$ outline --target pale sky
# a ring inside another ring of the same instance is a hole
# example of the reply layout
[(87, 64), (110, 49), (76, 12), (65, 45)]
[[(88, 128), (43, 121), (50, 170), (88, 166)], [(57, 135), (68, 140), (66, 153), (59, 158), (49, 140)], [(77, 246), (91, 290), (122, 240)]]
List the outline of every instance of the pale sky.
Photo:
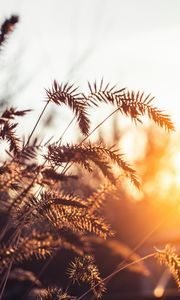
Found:
[[(21, 107), (41, 109), (45, 95), (44, 88), (50, 87), (52, 80), (56, 78), (60, 82), (70, 80), (85, 87), (86, 80), (104, 79), (113, 83), (118, 83), (120, 87), (126, 87), (136, 90), (140, 89), (157, 97), (157, 106), (171, 114), (176, 126), (180, 126), (179, 108), (180, 98), (179, 88), (180, 76), (180, 0), (58, 0), (0, 0), (0, 15), (2, 19), (14, 13), (20, 15), (20, 22), (14, 34), (9, 41), (8, 51), (20, 56), (20, 81), (28, 81), (27, 85), (18, 96), (17, 102)], [(2, 63), (12, 65), (4, 56)]]

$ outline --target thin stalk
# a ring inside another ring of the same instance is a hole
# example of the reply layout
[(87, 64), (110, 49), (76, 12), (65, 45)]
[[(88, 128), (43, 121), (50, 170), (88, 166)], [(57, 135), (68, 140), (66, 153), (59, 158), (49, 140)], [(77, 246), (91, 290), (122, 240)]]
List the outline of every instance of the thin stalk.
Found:
[(145, 242), (158, 230), (171, 215), (172, 211), (170, 211), (170, 213), (162, 220), (156, 224), (156, 226), (152, 228), (152, 230), (145, 235), (144, 238), (139, 241), (134, 247), (131, 251), (129, 255), (125, 258), (122, 261), (115, 269), (112, 276), (108, 278), (106, 278), (106, 284), (111, 280), (116, 273), (116, 271), (120, 268), (126, 263), (128, 259), (130, 259), (133, 254), (142, 247)]
[[(37, 276), (37, 278), (41, 278), (40, 277), (44, 272), (51, 262), (52, 260), (55, 256), (57, 252), (57, 250), (47, 261), (41, 269)], [(29, 294), (32, 289), (35, 285), (35, 283), (32, 283), (30, 287), (27, 289), (23, 295), (20, 300), (22, 300), (26, 298)]]
[[(124, 265), (129, 258), (149, 239), (152, 235), (170, 216), (172, 212), (171, 210), (170, 213), (154, 227), (153, 228), (152, 230), (145, 235), (143, 239), (138, 242), (127, 257), (122, 261), (114, 271), (114, 272), (109, 275), (103, 279), (103, 282), (109, 282), (117, 273), (126, 268), (127, 268), (132, 265), (148, 258), (154, 255), (156, 253), (143, 257), (145, 258), (140, 258), (140, 260), (135, 261), (124, 266)], [(57, 252), (56, 250), (55, 252), (48, 260), (45, 264), (40, 271), (38, 275), (38, 278), (42, 275), (47, 267), (54, 257)], [(83, 297), (88, 294), (91, 290), (90, 288), (86, 293), (81, 296), (76, 300), (81, 300), (82, 298), (80, 297)], [(26, 295), (28, 295), (32, 288), (33, 288), (34, 284), (31, 285), (31, 286), (25, 294)], [(71, 283), (66, 287), (66, 292), (71, 284)], [(23, 300), (24, 298), (22, 297), (21, 299)], [(95, 287), (99, 285), (97, 283), (97, 285)]]
[[(22, 216), (22, 219), (19, 219), (19, 228), (24, 228), (22, 227), (26, 224), (23, 223), (24, 219), (25, 221), (27, 217), (31, 215), (34, 210), (37, 209), (37, 205), (36, 207), (32, 207), (27, 213)], [(43, 188), (43, 186), (40, 186), (34, 195), (35, 198), (35, 196), (37, 197), (39, 196)]]
[(11, 260), (11, 263), (10, 263), (3, 279), (0, 286), (1, 291), (0, 294), (0, 300), (2, 298), (4, 291), (4, 290), (6, 286), (10, 271), (12, 267), (13, 262)]
[(70, 288), (73, 282), (73, 281), (74, 280), (70, 279), (66, 287), (65, 292), (67, 292)]
[(140, 243), (137, 243), (128, 256), (129, 257), (127, 257), (119, 264), (115, 270), (115, 271), (119, 268), (126, 262), (127, 262), (128, 258), (129, 260), (130, 258), (137, 250), (141, 248), (144, 243), (161, 227), (168, 219), (174, 211), (174, 208), (172, 211), (170, 210), (169, 214), (165, 217), (159, 222), (157, 223), (155, 227), (153, 227), (151, 231), (146, 234), (143, 239), (138, 242)]
[[(0, 294), (0, 300), (1, 300), (6, 286), (10, 271), (11, 271), (12, 265), (14, 260), (12, 257), (12, 260), (9, 265), (5, 275), (4, 277), (4, 281), (3, 279), (0, 286), (1, 291)], [(18, 245), (21, 233), (21, 231), (19, 231), (18, 230), (17, 235), (15, 238), (17, 237), (16, 246)]]
[[(25, 148), (29, 145), (31, 138), (39, 123), (48, 105), (50, 101), (51, 100), (48, 100), (45, 105), (36, 122), (31, 132), (25, 145), (22, 150), (23, 153), (24, 148)], [(9, 217), (8, 220), (0, 234), (0, 240), (2, 240), (2, 239), (7, 231), (7, 230), (9, 227)], [(18, 197), (11, 205), (8, 211), (10, 214), (11, 209), (14, 205), (16, 201), (17, 199), (18, 201)], [(37, 174), (30, 185), (31, 186), (32, 186), (34, 182), (38, 175)], [(45, 164), (47, 160), (46, 160), (43, 165)]]
[(57, 142), (57, 143), (61, 143), (63, 137), (73, 122), (75, 120), (76, 116), (74, 116), (69, 123), (61, 135)]
[[(147, 255), (137, 260), (127, 264), (119, 268), (112, 273), (106, 277), (99, 283), (94, 286), (93, 285), (93, 289), (100, 285), (103, 281), (104, 282), (120, 272), (121, 271), (128, 268), (129, 267), (130, 267), (135, 264), (143, 261), (156, 255), (156, 252), (154, 252), (152, 253)], [(77, 300), (81, 300), (82, 299), (88, 294), (92, 291), (92, 288), (91, 288), (87, 290), (84, 294), (80, 296)]]
[[(13, 203), (10, 206), (8, 210), (8, 214), (10, 214), (13, 207), (17, 202), (19, 198), (25, 191), (26, 190), (27, 193), (33, 186), (39, 174), (38, 172), (36, 175), (35, 173), (35, 177), (32, 180), (32, 181), (26, 189), (21, 192), (20, 195), (19, 195), (15, 198)], [(10, 217), (8, 217), (7, 222), (4, 226), (4, 227), (1, 233), (0, 234), (0, 242), (9, 228), (10, 224)], [(40, 186), (38, 191), (36, 192), (34, 196), (35, 196), (37, 192), (38, 195), (37, 196), (39, 195), (43, 187), (41, 186)], [(43, 168), (44, 166), (47, 161), (47, 159), (43, 162), (42, 167)], [(16, 232), (14, 232), (10, 238), (9, 239), (9, 240), (14, 237), (14, 236)], [(35, 208), (32, 208), (29, 213), (30, 214), (34, 209)], [(23, 227), (23, 222), (21, 222), (21, 227)], [(26, 215), (24, 216), (22, 217), (24, 217), (28, 216)]]
[(50, 101), (51, 100), (48, 100), (45, 105), (42, 111), (39, 116), (37, 121), (34, 126), (31, 132), (25, 145), (24, 148), (28, 146), (31, 138), (34, 133), (34, 132), (36, 129), (45, 111)]
[(85, 137), (78, 145), (79, 146), (80, 145), (90, 137), (98, 128), (102, 125), (113, 115), (118, 111), (119, 111), (119, 108), (116, 109), (111, 113), (101, 122)]
[[(120, 109), (118, 108), (116, 109), (111, 113), (102, 121), (85, 137), (78, 145), (79, 146), (89, 138), (98, 128), (102, 125), (113, 115)], [(62, 171), (62, 174), (66, 174), (64, 173), (67, 172), (70, 167), (75, 163), (73, 161), (69, 166), (69, 162), (67, 162)]]
[(55, 136), (51, 136), (45, 144), (43, 145), (44, 147), (47, 146), (54, 137)]
[(0, 236), (0, 242), (9, 228), (9, 222), (6, 222), (6, 223), (1, 231)]
[(8, 213), (8, 217), (5, 225), (0, 234), (0, 242), (4, 236), (5, 235), (7, 231), (10, 227), (11, 223), (10, 225), (11, 220), (10, 217), (11, 211), (14, 206), (18, 201), (19, 199), (25, 192), (25, 190), (27, 194), (28, 192), (33, 186), (36, 179), (38, 175), (36, 173), (35, 179), (34, 177), (31, 183), (30, 183), (28, 187), (19, 194), (14, 200), (9, 207), (7, 213)]

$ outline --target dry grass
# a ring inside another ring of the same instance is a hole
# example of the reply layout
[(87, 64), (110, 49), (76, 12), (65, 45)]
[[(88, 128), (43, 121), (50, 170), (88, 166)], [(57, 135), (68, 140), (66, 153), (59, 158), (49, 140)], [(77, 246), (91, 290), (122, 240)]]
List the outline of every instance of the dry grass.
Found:
[[(110, 117), (112, 113), (101, 122), (96, 128), (92, 129), (88, 110), (94, 105), (98, 110), (102, 101), (114, 107), (114, 111), (131, 118), (135, 122), (142, 122), (140, 118), (146, 115), (161, 127), (170, 130), (175, 130), (169, 116), (162, 113), (153, 103), (154, 99), (141, 93), (130, 92), (124, 88), (110, 87), (109, 82), (106, 86), (102, 80), (100, 84), (88, 84), (90, 91), (86, 94), (78, 90), (72, 84), (53, 82), (52, 87), (46, 90), (47, 101), (43, 110), (25, 143), (17, 134), (16, 129), (18, 125), (17, 118), (26, 116), (30, 110), (18, 110), (12, 107), (1, 112), (0, 121), (0, 140), (7, 143), (6, 151), (9, 155), (9, 159), (3, 161), (0, 167), (0, 212), (5, 218), (5, 223), (1, 224), (0, 243), (0, 272), (1, 276), (0, 295), (1, 299), (9, 276), (12, 276), (11, 270), (18, 276), (22, 275), (23, 271), (15, 273), (13, 268), (26, 260), (37, 259), (45, 259), (52, 256), (60, 249), (65, 248), (74, 251), (78, 256), (70, 266), (69, 272), (71, 280), (87, 282), (98, 299), (105, 290), (104, 284), (101, 278), (90, 249), (90, 240), (87, 234), (93, 234), (103, 239), (113, 236), (113, 231), (103, 218), (100, 211), (105, 195), (118, 186), (118, 182), (122, 180), (122, 174), (140, 189), (139, 181), (135, 171), (125, 160), (124, 155), (115, 148), (99, 144), (92, 144), (90, 140), (92, 133)], [(61, 106), (63, 104), (71, 109), (81, 132), (84, 136), (79, 144), (63, 144), (63, 137), (71, 122), (56, 142), (44, 145), (40, 143), (35, 135), (35, 130), (41, 120), (45, 110), (51, 105)], [(73, 167), (77, 164), (91, 174), (95, 167), (102, 173), (105, 179), (104, 184), (88, 198), (83, 198), (76, 194), (69, 194), (61, 186), (71, 180), (78, 180)], [(57, 288), (48, 288), (39, 299), (77, 299)], [(4, 44), (7, 37), (17, 21), (19, 17), (13, 16), (1, 25), (0, 44)], [(174, 269), (173, 274), (177, 283), (179, 279), (176, 270), (174, 260), (169, 260), (162, 258), (161, 261)], [(114, 164), (118, 165), (119, 173), (114, 174), (113, 169)], [(39, 163), (38, 157), (42, 154), (43, 149), (43, 162)], [(160, 251), (157, 256), (165, 257)]]

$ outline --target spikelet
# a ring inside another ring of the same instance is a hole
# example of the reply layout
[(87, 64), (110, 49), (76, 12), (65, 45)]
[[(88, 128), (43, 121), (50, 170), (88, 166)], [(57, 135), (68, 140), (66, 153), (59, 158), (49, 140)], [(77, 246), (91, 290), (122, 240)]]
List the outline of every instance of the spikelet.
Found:
[(33, 257), (37, 259), (44, 259), (49, 256), (52, 252), (53, 250), (50, 243), (50, 237), (43, 240), (38, 237), (34, 237), (27, 236), (25, 237), (20, 238), (18, 246), (17, 244), (11, 243), (13, 244), (8, 246), (6, 245), (0, 245), (0, 273), (4, 271), (4, 269), (8, 268), (9, 264), (13, 261), (13, 263), (19, 263), (24, 261), (31, 260)]
[(42, 206), (42, 208), (39, 212), (39, 217), (43, 217), (45, 221), (46, 219), (54, 228), (59, 229), (64, 227), (75, 232), (88, 232), (93, 233), (105, 239), (109, 236), (114, 235), (108, 224), (106, 224), (104, 220), (98, 216), (92, 214), (88, 214), (87, 208), (83, 208), (74, 206), (67, 204), (60, 205), (51, 203), (47, 203), (47, 204)]
[(53, 102), (58, 105), (64, 104), (68, 106), (74, 113), (77, 119), (78, 124), (81, 131), (84, 135), (87, 135), (89, 131), (90, 121), (86, 110), (87, 108), (86, 101), (85, 103), (84, 98), (80, 93), (76, 93), (77, 89), (73, 86), (75, 85), (71, 85), (68, 83), (64, 84), (59, 84), (54, 79), (54, 81), (53, 85), (51, 89), (46, 90), (47, 97), (49, 101)]
[(11, 119), (12, 120), (17, 116), (22, 116), (27, 115), (25, 114), (29, 112), (32, 110), (27, 109), (29, 110), (17, 110), (17, 109), (13, 107), (9, 107), (11, 108), (5, 110), (2, 114), (0, 118), (0, 124), (1, 124), (6, 121)]
[(174, 126), (169, 116), (170, 115), (165, 114), (152, 104), (154, 97), (151, 97), (151, 95), (144, 95), (144, 92), (139, 92), (129, 91), (124, 88), (120, 89), (116, 88), (116, 86), (109, 87), (109, 82), (104, 88), (103, 86), (104, 84), (102, 79), (99, 87), (96, 81), (92, 84), (88, 83), (89, 88), (90, 92), (86, 98), (92, 103), (97, 106), (99, 102), (104, 102), (118, 107), (120, 112), (124, 115), (131, 118), (133, 121), (137, 122), (137, 121), (142, 123), (140, 117), (146, 115), (151, 119), (158, 125), (168, 130), (174, 130)]
[(158, 261), (159, 261), (161, 265), (164, 265), (169, 268), (170, 271), (172, 275), (175, 280), (178, 287), (180, 290), (180, 258), (175, 251), (174, 248), (173, 248), (168, 245), (167, 244), (164, 250), (155, 249), (157, 250), (156, 257)]
[(62, 291), (63, 290), (56, 288), (58, 287), (49, 287), (45, 290), (43, 290), (38, 298), (38, 300), (77, 300), (77, 298), (73, 296), (68, 295), (67, 293)]
[[(139, 188), (139, 183), (136, 173), (124, 159), (123, 154), (113, 147), (108, 147), (101, 144), (84, 143), (95, 130), (89, 133), (89, 119), (86, 111), (93, 103), (98, 107), (97, 102), (105, 102), (115, 106), (117, 110), (136, 121), (140, 121), (139, 117), (144, 115), (145, 113), (159, 125), (169, 130), (173, 130), (173, 125), (169, 117), (151, 105), (153, 99), (149, 96), (144, 97), (143, 93), (125, 92), (125, 88), (119, 90), (115, 87), (103, 86), (103, 80), (98, 88), (95, 82), (93, 87), (89, 85), (91, 94), (87, 97), (80, 93), (76, 93), (77, 89), (67, 83), (59, 85), (55, 80), (52, 89), (47, 90), (47, 103), (52, 102), (58, 105), (65, 104), (73, 111), (82, 132), (86, 136), (83, 141), (76, 145), (62, 144), (62, 140), (48, 146), (43, 164), (39, 164), (35, 159), (42, 148), (42, 144), (37, 143), (37, 139), (30, 143), (31, 136), (34, 132), (35, 126), (30, 135), (27, 143), (23, 145), (16, 135), (17, 125), (14, 121), (15, 117), (24, 116), (29, 110), (20, 111), (12, 107), (4, 111), (0, 117), (0, 140), (8, 140), (11, 160), (6, 162), (0, 166), (0, 197), (1, 203), (0, 212), (7, 215), (8, 219), (0, 235), (0, 271), (2, 275), (8, 274), (12, 265), (19, 264), (26, 260), (37, 259), (44, 259), (55, 254), (60, 248), (71, 250), (84, 257), (75, 259), (70, 266), (69, 275), (72, 280), (89, 284), (96, 297), (100, 298), (105, 290), (103, 281), (100, 277), (98, 269), (92, 256), (86, 255), (92, 252), (90, 247), (94, 244), (88, 235), (93, 234), (104, 239), (113, 235), (110, 227), (98, 213), (102, 206), (106, 193), (112, 192), (119, 179), (119, 175), (125, 174)], [(77, 176), (65, 174), (69, 167), (75, 163), (92, 173), (95, 165), (106, 178), (108, 183), (95, 192), (87, 199), (76, 195), (63, 192), (61, 182), (70, 178), (77, 180)], [(179, 257), (172, 251), (167, 248), (163, 251), (157, 251), (157, 256), (161, 262), (169, 267), (179, 287)], [(65, 299), (74, 300), (77, 299), (56, 288), (48, 288), (40, 299)], [(23, 272), (16, 270), (15, 276), (33, 278), (31, 274)], [(114, 164), (121, 173), (116, 176), (113, 170)], [(108, 246), (113, 249), (118, 243), (110, 241)], [(121, 244), (119, 246), (119, 253), (125, 256), (128, 251), (124, 254)], [(19, 232), (18, 243), (14, 240)]]
[(16, 109), (12, 107), (8, 109), (7, 109), (1, 114), (0, 119), (0, 139), (8, 141), (10, 145), (9, 150), (10, 151), (12, 151), (14, 155), (17, 155), (20, 151), (20, 140), (17, 136), (16, 133), (16, 128), (18, 124), (19, 123), (13, 123), (12, 120), (13, 120), (18, 116), (23, 116), (28, 112), (31, 110), (25, 110), (19, 111)]
[(69, 144), (61, 146), (55, 144), (48, 146), (48, 153), (45, 157), (51, 165), (56, 166), (56, 165), (60, 166), (64, 163), (72, 162), (78, 164), (87, 170), (87, 171), (92, 172), (93, 170), (93, 164), (97, 166), (101, 171), (106, 178), (115, 184), (116, 180), (114, 174), (112, 170), (112, 164), (117, 164), (119, 168), (123, 171), (123, 174), (127, 177), (133, 182), (135, 186), (139, 188), (140, 186), (135, 170), (131, 168), (129, 164), (125, 161), (123, 157), (124, 155), (118, 152), (118, 150), (111, 147), (106, 147), (100, 144), (94, 145), (89, 142), (88, 144), (74, 145), (69, 145)]
[(116, 187), (109, 182), (108, 182), (103, 185), (102, 185), (94, 192), (90, 195), (87, 199), (88, 212), (91, 213), (97, 212), (103, 207), (105, 198), (106, 198), (107, 194), (115, 188)]
[(97, 298), (101, 298), (106, 289), (102, 280), (98, 269), (96, 265), (92, 256), (88, 255), (87, 255), (83, 257), (76, 257), (73, 262), (71, 262), (68, 272), (69, 278), (72, 279), (73, 283), (76, 282), (80, 283), (80, 282), (89, 284), (94, 294)]
[(5, 19), (5, 20), (1, 26), (0, 29), (0, 48), (3, 45), (7, 37), (12, 31), (14, 28), (15, 24), (19, 21), (19, 17), (16, 15), (12, 15), (9, 19)]
[(109, 103), (113, 105), (114, 105), (117, 103), (117, 99), (118, 99), (123, 96), (123, 92), (125, 91), (125, 88), (120, 89), (116, 88), (116, 85), (112, 86), (111, 87), (109, 83), (108, 82), (105, 86), (103, 80), (102, 78), (100, 85), (95, 81), (94, 84), (90, 84), (88, 81), (88, 85), (90, 93), (87, 97), (86, 97), (89, 102), (96, 106), (98, 106), (98, 102), (102, 102)]
[(23, 281), (27, 281), (27, 280), (40, 287), (42, 285), (40, 281), (34, 273), (30, 271), (22, 269), (23, 268), (14, 268), (11, 272), (9, 276), (10, 279), (13, 280), (17, 280), (23, 282)]
[(133, 120), (141, 122), (142, 121), (138, 118), (141, 116), (145, 115), (145, 114), (151, 119), (158, 125), (161, 127), (163, 127), (168, 130), (174, 130), (174, 126), (169, 116), (170, 115), (165, 114), (152, 104), (152, 100), (153, 101), (155, 97), (151, 97), (151, 95), (144, 95), (144, 92), (139, 92), (139, 90), (136, 94), (134, 91), (130, 92), (131, 91), (125, 91), (122, 98), (118, 100), (118, 103), (117, 103), (119, 107), (121, 112), (125, 114), (126, 116), (130, 116)]
[(11, 123), (7, 121), (1, 126), (0, 133), (0, 139), (8, 141), (10, 146), (9, 149), (9, 151), (12, 151), (14, 155), (17, 155), (20, 151), (20, 140), (17, 136), (15, 132), (15, 128), (17, 127), (17, 123)]

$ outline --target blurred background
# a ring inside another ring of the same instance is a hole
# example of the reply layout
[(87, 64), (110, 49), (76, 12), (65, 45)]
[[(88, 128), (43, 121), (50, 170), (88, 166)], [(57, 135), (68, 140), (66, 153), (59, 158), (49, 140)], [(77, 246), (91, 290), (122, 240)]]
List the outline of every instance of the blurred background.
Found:
[[(0, 82), (0, 91), (1, 107), (6, 104), (23, 109), (31, 108), (34, 110), (19, 128), (20, 133), (28, 135), (32, 122), (36, 120), (44, 105), (45, 97), (44, 88), (49, 88), (55, 78), (58, 82), (73, 81), (85, 91), (87, 87), (87, 81), (102, 80), (115, 84), (121, 88), (126, 87), (131, 90), (141, 90), (156, 97), (154, 102), (156, 106), (170, 114), (175, 124), (176, 133), (168, 133), (144, 119), (144, 125), (135, 125), (119, 115), (105, 123), (102, 127), (92, 138), (93, 142), (99, 138), (106, 144), (115, 144), (125, 153), (127, 158), (136, 169), (141, 179), (142, 185), (142, 191), (137, 191), (132, 185), (124, 183), (119, 188), (118, 192), (107, 196), (104, 214), (117, 233), (117, 240), (132, 248), (145, 237), (151, 235), (138, 251), (141, 256), (153, 251), (153, 247), (163, 248), (165, 244), (170, 243), (180, 250), (180, 242), (179, 235), (180, 225), (178, 212), (179, 208), (180, 176), (180, 141), (179, 136), (180, 120), (179, 116), (180, 24), (180, 0), (174, 0), (85, 0), (38, 0), (8, 0), (4, 1), (0, 0), (0, 15), (1, 21), (13, 14), (19, 15), (20, 20), (14, 32), (10, 37), (1, 55), (0, 62), (1, 73)], [(140, 299), (164, 296), (173, 299), (177, 293), (174, 283), (168, 272), (151, 261), (146, 266), (151, 274), (147, 276), (128, 272), (123, 272), (114, 278), (108, 285), (109, 292), (104, 299), (119, 299), (119, 295), (124, 299)], [(53, 134), (55, 139), (63, 130), (71, 118), (71, 113), (62, 107), (58, 112), (56, 108), (52, 107), (50, 111), (44, 116), (44, 120), (36, 132), (41, 136), (52, 136), (52, 132), (56, 129), (57, 136)], [(110, 256), (108, 251), (97, 248), (97, 260), (104, 275), (109, 274), (121, 261), (120, 257), (122, 253)], [(88, 180), (84, 179), (84, 185), (69, 188), (83, 191), (84, 195), (88, 194), (98, 187), (101, 180), (98, 175)], [(103, 106), (102, 110), (92, 111), (92, 128), (109, 113), (109, 107)], [(67, 133), (64, 141), (74, 141), (80, 138), (73, 126)], [(49, 116), (51, 126), (44, 124)], [(108, 256), (109, 260), (105, 266), (104, 259)]]

